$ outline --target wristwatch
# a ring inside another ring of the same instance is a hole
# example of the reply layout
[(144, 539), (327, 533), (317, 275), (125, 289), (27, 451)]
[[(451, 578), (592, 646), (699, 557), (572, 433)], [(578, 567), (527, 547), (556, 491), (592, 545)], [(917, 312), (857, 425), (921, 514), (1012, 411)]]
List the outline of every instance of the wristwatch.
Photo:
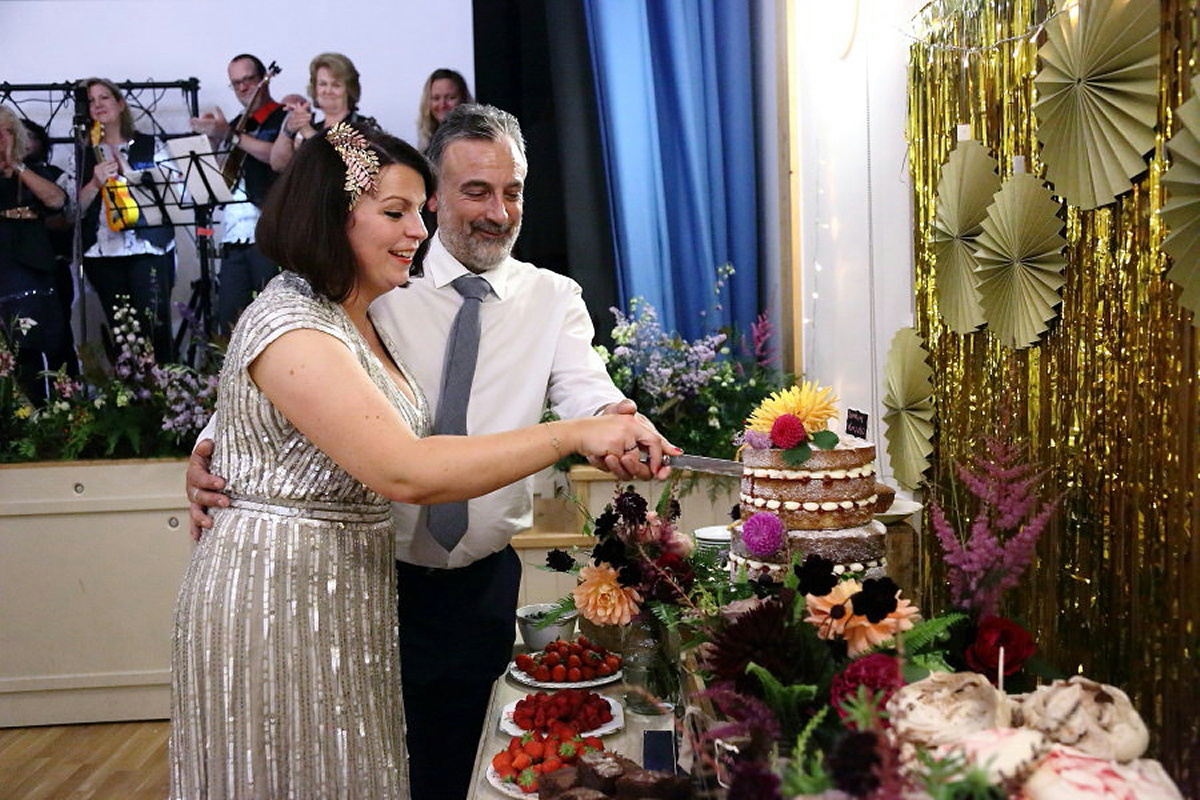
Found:
[(14, 166), (15, 174), (19, 175), (25, 171), (27, 167), (24, 163), (19, 162)]
[(231, 148), (236, 148), (239, 144), (242, 134), (235, 132), (232, 135), (230, 140), (231, 144)]

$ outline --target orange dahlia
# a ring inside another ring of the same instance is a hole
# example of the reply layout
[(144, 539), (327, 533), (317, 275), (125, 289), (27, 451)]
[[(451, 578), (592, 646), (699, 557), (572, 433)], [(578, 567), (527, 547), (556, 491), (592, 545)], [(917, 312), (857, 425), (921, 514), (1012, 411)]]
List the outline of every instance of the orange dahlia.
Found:
[(617, 571), (607, 563), (603, 562), (598, 566), (583, 566), (579, 574), (582, 582), (573, 591), (576, 607), (585, 618), (596, 625), (627, 625), (639, 610), (638, 604), (642, 599), (635, 588), (619, 586)]
[(852, 657), (864, 653), (890, 639), (897, 633), (909, 630), (914, 626), (913, 618), (918, 617), (919, 609), (911, 604), (909, 600), (900, 598), (897, 591), (897, 608), (878, 623), (871, 623), (866, 616), (855, 616), (845, 625), (844, 632), (848, 647), (848, 654)]
[(809, 614), (804, 621), (816, 624), (820, 638), (828, 640), (843, 634), (853, 615), (853, 607), (849, 599), (863, 588), (857, 580), (846, 580), (838, 583), (829, 594), (819, 597), (810, 594), (805, 597)]

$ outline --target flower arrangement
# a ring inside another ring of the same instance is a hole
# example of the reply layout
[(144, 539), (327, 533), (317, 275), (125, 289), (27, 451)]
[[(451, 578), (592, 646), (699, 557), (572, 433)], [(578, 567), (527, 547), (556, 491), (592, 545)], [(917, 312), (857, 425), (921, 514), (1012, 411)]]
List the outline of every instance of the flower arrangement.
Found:
[(774, 392), (753, 410), (747, 421), (743, 438), (746, 446), (756, 449), (783, 449), (783, 459), (789, 466), (799, 466), (810, 459), (813, 447), (827, 450), (836, 447), (839, 441), (838, 435), (828, 429), (828, 421), (837, 415), (835, 405), (837, 398), (831, 396), (832, 388), (821, 388), (811, 381)]
[(572, 594), (561, 602), (557, 614), (576, 608), (583, 618), (596, 625), (627, 625), (637, 616), (649, 613), (673, 629), (684, 619), (699, 620), (732, 598), (733, 588), (713, 555), (696, 551), (690, 536), (676, 528), (680, 507), (674, 495), (674, 483), (668, 483), (654, 509), (633, 487), (618, 488), (611, 503), (597, 519), (587, 521), (585, 531), (595, 537), (596, 543), (586, 554), (582, 566), (565, 550), (552, 550), (547, 557), (547, 566), (554, 571), (576, 571), (581, 581)]
[[(110, 370), (85, 362), (84, 378), (78, 380), (62, 371), (51, 374), (51, 392), (44, 404), (36, 407), (17, 387), (12, 368), (13, 342), (0, 335), (0, 427), (4, 435), (0, 443), (0, 461), (19, 461), (185, 455), (215, 407), (217, 379), (215, 372), (201, 372), (182, 364), (159, 365), (141, 331), (138, 317), (127, 304), (116, 309), (111, 334), (115, 352)], [(12, 326), (17, 337), (30, 323)]]
[[(750, 326), (749, 339), (732, 330), (716, 331), (691, 342), (663, 330), (656, 309), (641, 298), (632, 299), (628, 314), (612, 308), (616, 321), (612, 336), (615, 345), (611, 351), (601, 345), (596, 348), (618, 388), (636, 403), (666, 437), (686, 452), (721, 457), (732, 457), (736, 448), (734, 441), (750, 411), (763, 398), (783, 385), (786, 377), (775, 365), (778, 359), (769, 351), (773, 330), (765, 313)], [(718, 271), (717, 294), (721, 292), (732, 267), (727, 265)]]

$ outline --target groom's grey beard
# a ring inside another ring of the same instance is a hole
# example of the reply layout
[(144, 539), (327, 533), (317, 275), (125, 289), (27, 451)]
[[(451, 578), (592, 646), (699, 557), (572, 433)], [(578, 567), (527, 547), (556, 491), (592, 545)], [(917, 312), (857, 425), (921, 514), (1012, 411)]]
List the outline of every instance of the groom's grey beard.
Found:
[[(511, 255), (512, 250), (519, 235), (521, 226), (519, 222), (507, 226), (487, 220), (478, 220), (470, 224), (470, 234), (464, 236), (449, 227), (439, 227), (439, 233), (446, 248), (458, 261), (473, 271), (480, 272), (496, 267)], [(476, 231), (494, 234), (508, 234), (505, 238), (493, 241), (482, 240), (474, 235)]]

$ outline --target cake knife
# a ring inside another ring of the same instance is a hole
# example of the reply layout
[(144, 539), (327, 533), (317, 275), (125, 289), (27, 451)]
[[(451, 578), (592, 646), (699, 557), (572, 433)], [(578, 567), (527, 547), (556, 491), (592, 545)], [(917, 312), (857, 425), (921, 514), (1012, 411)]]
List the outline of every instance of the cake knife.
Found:
[[(663, 454), (662, 459), (662, 465), (674, 468), (730, 476), (741, 477), (743, 473), (743, 464), (737, 461), (686, 454), (675, 455)], [(642, 452), (640, 458), (641, 462), (646, 463), (649, 459), (648, 453)]]

